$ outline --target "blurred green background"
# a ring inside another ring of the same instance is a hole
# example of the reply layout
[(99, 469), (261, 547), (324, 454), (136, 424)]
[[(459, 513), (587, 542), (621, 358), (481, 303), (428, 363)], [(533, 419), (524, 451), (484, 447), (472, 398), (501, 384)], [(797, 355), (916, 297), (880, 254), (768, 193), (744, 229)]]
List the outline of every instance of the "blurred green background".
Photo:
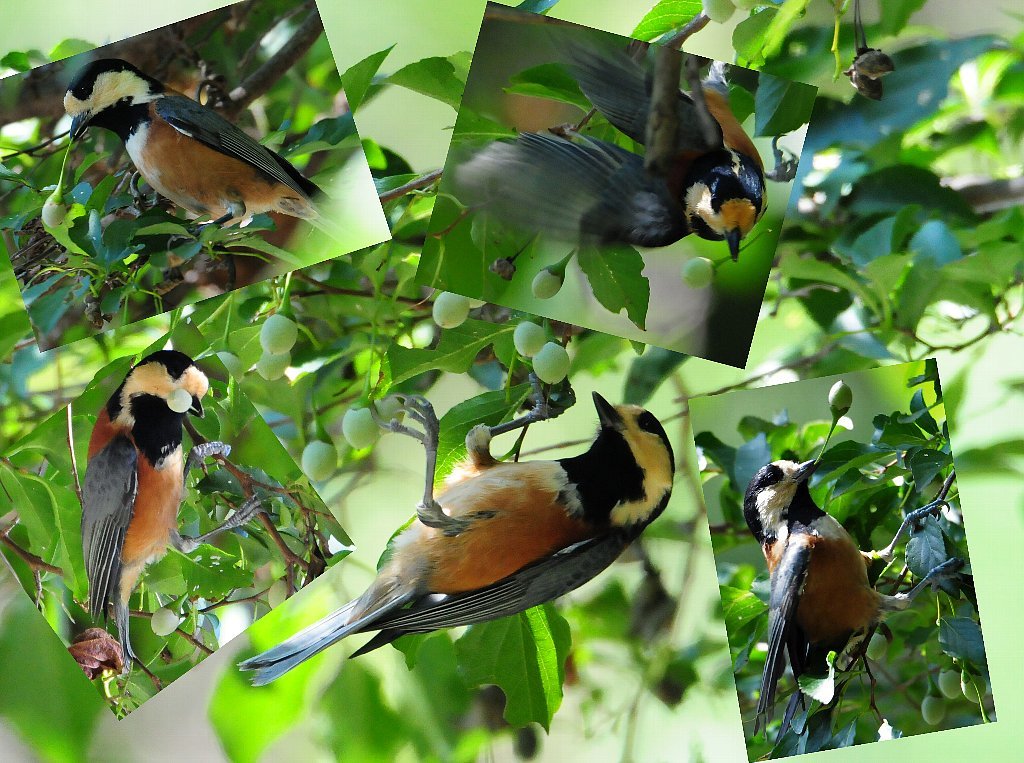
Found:
[[(926, 760), (978, 756), (999, 760), (1019, 756), (1018, 730), (1024, 719), (1024, 690), (1020, 687), (1016, 637), (1024, 626), (1023, 598), (1015, 588), (1024, 534), (1024, 498), (1021, 385), (1024, 380), (1024, 351), (1020, 335), (1003, 332), (960, 352), (936, 352), (947, 398), (959, 399), (951, 425), (962, 503), (971, 514), (970, 539), (999, 723), (903, 740), (895, 747), (872, 745), (826, 753), (834, 761)], [(45, 657), (61, 646), (28, 601), (0, 571), (0, 759), (17, 761), (38, 759), (79, 760), (226, 759), (210, 720), (208, 698), (234, 662), (237, 648), (226, 647), (122, 723), (84, 702), (95, 698), (73, 664), (61, 665)], [(631, 741), (625, 725), (615, 721), (627, 707), (635, 687), (616, 684), (588, 727), (578, 705), (567, 698), (542, 743), (539, 760), (620, 760), (629, 741), (636, 761), (742, 761), (745, 755), (733, 689), (703, 680), (676, 711), (645, 711)], [(430, 55), (444, 56), (473, 47), (485, 4), (479, 0), (439, 3), (422, 0), (381, 0), (370, 5), (324, 1), (320, 8), (340, 70), (394, 43), (386, 72)], [(47, 4), (16, 0), (5, 5), (0, 50), (48, 49), (65, 38), (78, 37), (107, 42), (223, 5), (209, 2), (175, 2), (154, 7), (103, 0), (86, 4), (60, 0)], [(764, 306), (746, 372), (692, 359), (679, 372), (689, 395), (712, 391), (759, 376), (758, 385), (794, 381), (808, 370), (779, 367), (816, 349), (820, 331), (799, 306), (789, 300), (776, 311)], [(423, 172), (443, 165), (455, 113), (450, 106), (402, 88), (387, 88), (356, 115), (361, 135), (397, 149), (416, 170)], [(407, 517), (412, 501), (402, 483), (419, 483), (419, 452), (410, 444), (391, 453), (382, 465), (409, 479), (390, 479), (339, 501), (332, 491), (324, 495), (332, 507), (343, 512), (343, 525), (362, 547), (351, 559), (370, 569), (398, 517)], [(307, 719), (265, 753), (266, 760), (301, 759), (312, 753), (311, 731), (323, 732), (326, 722), (288, 692), (257, 692), (241, 688), (225, 711), (240, 729), (263, 730), (276, 713), (286, 729), (299, 714)], [(930, 26), (954, 35), (1019, 28), (1015, 3), (1003, 0), (966, 7), (958, 0), (932, 0), (911, 18), (917, 34), (931, 37)], [(618, 0), (562, 0), (552, 15), (627, 35), (653, 3), (625, 4)], [(291, 631), (341, 602), (342, 595), (319, 585), (299, 596), (300, 618), (286, 605), (267, 627)], [(688, 613), (703, 613), (718, 597), (709, 540), (699, 535)], [(691, 40), (691, 50), (712, 57), (732, 59), (731, 26), (710, 26)], [(52, 698), (53, 716), (30, 719), (18, 714), (18, 696), (48, 692), (59, 685), (63, 696)], [(699, 614), (681, 625), (681, 639), (700, 631), (725, 639), (724, 626)], [(376, 658), (394, 664), (383, 691), (390, 696), (408, 686), (397, 653)], [(676, 398), (668, 384), (651, 405), (660, 415)], [(599, 388), (611, 399), (622, 375), (602, 375)], [(692, 500), (681, 490), (672, 510), (686, 517)], [(513, 760), (508, 740), (494, 746), (494, 760)], [(586, 406), (578, 407), (579, 425), (587, 433), (592, 425)], [(729, 669), (724, 651), (721, 665), (708, 666), (706, 680)], [(819, 0), (811, 8), (827, 20), (829, 3)], [(833, 91), (849, 97), (846, 80), (831, 85)], [(30, 744), (12, 729), (34, 728)], [(16, 370), (28, 377), (43, 357)], [(353, 720), (347, 712), (338, 714), (339, 726)], [(322, 662), (341, 660), (340, 654), (326, 653)], [(456, 380), (450, 394), (466, 396)], [(577, 393), (587, 391), (581, 378)]]

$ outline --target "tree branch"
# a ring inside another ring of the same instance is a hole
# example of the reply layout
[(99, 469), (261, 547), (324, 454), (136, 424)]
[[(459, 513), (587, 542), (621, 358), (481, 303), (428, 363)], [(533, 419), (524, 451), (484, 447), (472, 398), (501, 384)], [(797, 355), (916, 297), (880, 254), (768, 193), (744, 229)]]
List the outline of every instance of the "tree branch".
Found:
[(221, 108), (228, 116), (233, 117), (266, 92), (304, 56), (323, 33), (323, 24), (314, 2), (308, 2), (312, 10), (285, 45), (265, 63), (228, 94), (228, 102)]

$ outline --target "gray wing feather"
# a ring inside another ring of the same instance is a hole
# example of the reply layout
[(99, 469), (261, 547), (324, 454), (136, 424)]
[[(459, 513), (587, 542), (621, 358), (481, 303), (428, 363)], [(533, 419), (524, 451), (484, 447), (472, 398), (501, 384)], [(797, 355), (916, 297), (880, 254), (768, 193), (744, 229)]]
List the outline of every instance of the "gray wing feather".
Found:
[(785, 651), (788, 645), (792, 649), (796, 647), (794, 643), (797, 610), (799, 603), (799, 594), (805, 578), (811, 555), (811, 548), (805, 543), (798, 541), (799, 536), (793, 536), (790, 541), (772, 577), (768, 635), (768, 648), (756, 713), (755, 733), (770, 721), (776, 694), (777, 684), (785, 669)]
[(504, 222), (528, 230), (543, 230), (568, 240), (590, 239), (602, 243), (620, 242), (644, 246), (663, 246), (678, 240), (689, 232), (684, 211), (671, 196), (664, 182), (645, 172), (642, 157), (604, 141), (582, 138), (577, 143), (560, 137), (524, 132), (515, 142), (495, 141), (459, 165), (455, 173), (455, 191), (466, 204), (480, 205)]
[(387, 643), (406, 633), (424, 633), (439, 629), (483, 622), (515, 614), (557, 598), (579, 587), (595, 577), (615, 561), (636, 534), (624, 533), (609, 534), (572, 545), (543, 560), (528, 566), (508, 577), (480, 590), (454, 595), (434, 594), (420, 598), (410, 607), (396, 611), (360, 630), (381, 629), (381, 634), (357, 652), (355, 656)]
[[(643, 145), (646, 141), (646, 131), (652, 83), (652, 74), (622, 49), (610, 46), (592, 46), (576, 45), (568, 48), (568, 68), (586, 97), (609, 122), (632, 139)], [(723, 146), (719, 131), (719, 140), (710, 145), (706, 142), (694, 104), (689, 95), (680, 90), (678, 105), (679, 127), (678, 143), (681, 148), (697, 151), (708, 151)]]
[(126, 436), (119, 435), (89, 461), (87, 473), (82, 488), (82, 537), (86, 571), (89, 584), (90, 614), (98, 618), (105, 614), (107, 604), (113, 600), (117, 591), (121, 569), (121, 553), (128, 525), (131, 520), (138, 486), (136, 448)]
[(283, 184), (305, 197), (311, 197), (319, 193), (319, 188), (300, 173), (285, 160), (252, 138), (243, 131), (214, 111), (182, 95), (168, 95), (155, 101), (154, 106), (158, 115), (178, 130), (222, 153), (241, 160), (261, 171), (270, 178)]

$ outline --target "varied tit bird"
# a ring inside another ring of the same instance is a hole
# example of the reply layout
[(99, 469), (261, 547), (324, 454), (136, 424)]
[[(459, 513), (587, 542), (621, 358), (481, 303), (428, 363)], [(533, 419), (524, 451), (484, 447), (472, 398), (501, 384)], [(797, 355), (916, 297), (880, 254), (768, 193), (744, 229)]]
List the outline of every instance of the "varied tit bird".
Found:
[[(674, 155), (667, 159), (668, 171), (664, 176), (652, 174), (645, 166), (645, 158), (606, 141), (578, 135), (571, 139), (551, 134), (521, 133), (514, 142), (495, 141), (456, 169), (455, 187), (465, 200), (478, 203), (504, 221), (523, 228), (544, 230), (564, 238), (601, 244), (624, 243), (648, 247), (667, 246), (692, 233), (711, 241), (726, 240), (733, 260), (738, 257), (740, 243), (766, 211), (765, 176), (762, 158), (729, 107), (723, 64), (714, 64), (701, 89), (713, 122), (714, 141), (709, 142), (692, 96), (678, 90), (678, 124)], [(652, 71), (619, 48), (570, 45), (563, 47), (569, 71), (591, 103), (612, 125), (639, 144), (646, 144), (653, 82)]]
[(274, 211), (301, 218), (313, 219), (319, 214), (313, 200), (321, 190), (284, 159), (261, 144), (213, 110), (171, 89), (121, 59), (101, 59), (88, 64), (75, 75), (64, 97), (64, 108), (72, 120), (70, 139), (78, 139), (89, 126), (103, 127), (119, 135), (138, 171), (157, 192), (195, 215), (209, 215), (217, 225), (254, 214)]
[(145, 566), (163, 556), (171, 545), (186, 554), (219, 533), (245, 523), (259, 511), (258, 500), (250, 499), (222, 526), (197, 538), (183, 537), (177, 531), (177, 513), (183, 497), (187, 472), (209, 455), (228, 455), (231, 447), (215, 441), (196, 446), (185, 461), (182, 448), (183, 422), (187, 414), (203, 416), (201, 399), (210, 387), (206, 376), (185, 353), (166, 349), (149, 355), (135, 365), (99, 413), (90, 438), (86, 476), (82, 488), (82, 540), (89, 591), (90, 614), (95, 618), (105, 618), (108, 605), (112, 605), (127, 670), (133, 655), (128, 633), (128, 600)]
[[(577, 456), (549, 461), (499, 462), (490, 455), (491, 436), (539, 419), (530, 415), (496, 428), (477, 426), (467, 434), (467, 458), (453, 470), (436, 502), (431, 495), (432, 468), (428, 468), (427, 491), (417, 519), (394, 540), (392, 555), (367, 591), (360, 597), (281, 644), (240, 664), (241, 669), (256, 671), (253, 684), (264, 685), (348, 635), (369, 631), (380, 632), (351, 656), (366, 653), (407, 634), (478, 623), (518, 613), (575, 589), (606, 568), (665, 508), (671, 495), (674, 466), (673, 452), (663, 427), (651, 413), (633, 405), (612, 406), (596, 392), (593, 396), (601, 427), (589, 450)], [(436, 417), (428, 413), (428, 466), (436, 450)], [(430, 405), (422, 400), (410, 413), (423, 414)]]
[[(952, 558), (935, 567), (912, 590), (892, 596), (878, 593), (868, 581), (868, 564), (876, 559), (891, 560), (897, 540), (912, 523), (939, 510), (944, 502), (939, 500), (908, 514), (892, 543), (881, 552), (862, 552), (840, 523), (814, 503), (808, 488), (808, 480), (818, 464), (815, 460), (802, 463), (780, 460), (762, 467), (751, 480), (744, 495), (743, 511), (749, 530), (761, 545), (770, 573), (768, 648), (756, 712), (755, 733), (770, 722), (778, 683), (785, 669), (785, 649), (795, 677), (823, 668), (828, 651), (842, 652), (850, 639), (878, 624), (887, 613), (906, 609), (920, 591), (942, 579), (954, 576), (963, 566), (963, 560)], [(788, 726), (802, 693), (795, 691), (779, 732), (780, 738)]]

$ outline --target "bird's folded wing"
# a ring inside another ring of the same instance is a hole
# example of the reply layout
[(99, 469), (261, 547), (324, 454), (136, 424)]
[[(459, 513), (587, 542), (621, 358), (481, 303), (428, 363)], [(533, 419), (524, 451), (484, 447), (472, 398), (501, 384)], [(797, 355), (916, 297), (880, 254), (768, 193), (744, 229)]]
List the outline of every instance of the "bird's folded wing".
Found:
[(320, 192), (318, 187), (306, 178), (287, 162), (215, 112), (183, 95), (169, 95), (155, 101), (154, 106), (158, 115), (179, 131), (226, 155), (247, 163), (271, 178), (285, 185), (305, 197), (312, 197)]
[(794, 535), (790, 540), (772, 576), (768, 636), (768, 648), (756, 712), (755, 733), (770, 720), (775, 699), (777, 684), (785, 669), (785, 651), (793, 637), (793, 629), (797, 628), (796, 618), (800, 592), (805, 578), (811, 555), (811, 547), (800, 539), (804, 536)]
[(131, 520), (138, 486), (137, 471), (137, 452), (132, 442), (123, 435), (119, 435), (90, 460), (82, 489), (82, 536), (86, 571), (89, 584), (90, 612), (94, 618), (102, 616), (117, 587), (121, 568), (121, 553), (128, 525)]

